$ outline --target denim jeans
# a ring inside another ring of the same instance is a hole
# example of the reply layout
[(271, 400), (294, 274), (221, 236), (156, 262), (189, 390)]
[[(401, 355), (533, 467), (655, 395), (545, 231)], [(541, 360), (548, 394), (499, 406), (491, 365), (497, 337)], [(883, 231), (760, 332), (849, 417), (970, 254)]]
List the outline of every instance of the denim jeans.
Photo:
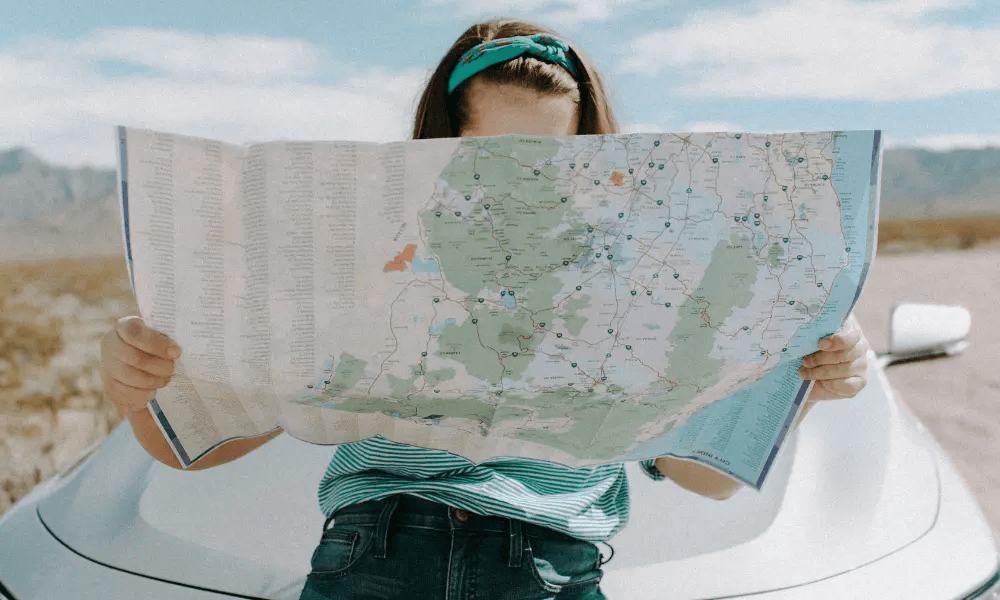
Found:
[(598, 585), (602, 576), (600, 551), (595, 545), (537, 525), (506, 518), (482, 516), (411, 496), (401, 495), (347, 507), (337, 512), (325, 528), (312, 558), (312, 569), (299, 600), (341, 599), (346, 600), (404, 598), (408, 600), (536, 599), (580, 600), (605, 599)]

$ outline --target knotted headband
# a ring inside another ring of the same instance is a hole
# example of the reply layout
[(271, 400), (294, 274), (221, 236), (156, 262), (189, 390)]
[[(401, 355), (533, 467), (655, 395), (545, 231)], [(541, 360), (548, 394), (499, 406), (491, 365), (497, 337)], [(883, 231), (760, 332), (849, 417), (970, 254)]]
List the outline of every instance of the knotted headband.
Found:
[(528, 55), (543, 61), (558, 65), (567, 70), (574, 78), (578, 78), (578, 71), (567, 54), (569, 47), (564, 41), (546, 34), (537, 34), (532, 36), (519, 36), (497, 39), (481, 43), (463, 54), (460, 58), (449, 79), (448, 94), (452, 93), (461, 83), (489, 67), (523, 55)]

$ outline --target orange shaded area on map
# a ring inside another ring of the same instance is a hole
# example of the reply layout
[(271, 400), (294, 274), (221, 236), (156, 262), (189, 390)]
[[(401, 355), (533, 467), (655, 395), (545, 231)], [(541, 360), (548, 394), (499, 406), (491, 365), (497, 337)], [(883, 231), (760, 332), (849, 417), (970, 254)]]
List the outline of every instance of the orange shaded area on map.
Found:
[(396, 257), (391, 261), (385, 264), (383, 272), (400, 271), (405, 271), (409, 263), (412, 263), (415, 256), (416, 244), (409, 244), (403, 251), (396, 255)]
[(611, 183), (616, 186), (622, 186), (624, 183), (624, 173), (617, 171), (613, 171), (609, 177)]

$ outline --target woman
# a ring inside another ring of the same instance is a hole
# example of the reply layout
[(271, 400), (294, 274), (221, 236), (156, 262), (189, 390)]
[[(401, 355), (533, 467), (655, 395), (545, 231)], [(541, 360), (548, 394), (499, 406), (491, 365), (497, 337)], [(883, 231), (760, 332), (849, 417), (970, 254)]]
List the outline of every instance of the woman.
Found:
[[(544, 461), (506, 458), (475, 464), (448, 453), (398, 444), (379, 437), (338, 447), (318, 488), (321, 508), (329, 516), (301, 598), (604, 598), (599, 587), (602, 559), (595, 542), (606, 541), (627, 522), (628, 488), (622, 463), (575, 469)], [(617, 126), (602, 80), (587, 57), (543, 27), (520, 21), (494, 21), (470, 27), (452, 46), (428, 82), (417, 109), (413, 138), (520, 134), (553, 136), (617, 133)], [(133, 316), (120, 320), (101, 342), (106, 396), (125, 411), (141, 444), (157, 459), (173, 467), (179, 466), (145, 406), (157, 389), (167, 384), (181, 348)], [(868, 344), (852, 317), (842, 331), (821, 341), (821, 350), (805, 359), (801, 377), (817, 380), (803, 414), (818, 400), (852, 397), (864, 387)], [(696, 493), (719, 500), (732, 496), (742, 485), (721, 474), (692, 462), (663, 457), (642, 463), (644, 472), (656, 479), (667, 478)], [(277, 432), (259, 438), (230, 442), (198, 462), (194, 468), (206, 468), (237, 458), (277, 436)]]

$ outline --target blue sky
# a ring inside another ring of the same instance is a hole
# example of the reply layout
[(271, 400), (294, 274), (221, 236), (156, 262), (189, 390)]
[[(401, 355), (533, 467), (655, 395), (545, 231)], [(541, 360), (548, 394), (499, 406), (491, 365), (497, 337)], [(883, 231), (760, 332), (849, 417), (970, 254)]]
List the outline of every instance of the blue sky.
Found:
[(401, 2), (293, 0), (285, 2), (178, 0), (166, 2), (36, 0), (2, 3), (0, 24), (0, 148), (24, 146), (59, 164), (111, 166), (114, 160), (112, 126), (119, 123), (240, 142), (280, 138), (393, 140), (405, 138), (417, 95), (430, 70), (461, 31), (477, 20), (499, 15), (526, 18), (554, 27), (589, 54), (608, 80), (620, 121), (631, 131), (743, 130), (752, 131), (882, 128), (891, 144), (932, 148), (1000, 146), (1000, 3), (984, 0), (768, 0), (706, 3), (689, 0), (650, 2), (635, 0), (420, 0)]

